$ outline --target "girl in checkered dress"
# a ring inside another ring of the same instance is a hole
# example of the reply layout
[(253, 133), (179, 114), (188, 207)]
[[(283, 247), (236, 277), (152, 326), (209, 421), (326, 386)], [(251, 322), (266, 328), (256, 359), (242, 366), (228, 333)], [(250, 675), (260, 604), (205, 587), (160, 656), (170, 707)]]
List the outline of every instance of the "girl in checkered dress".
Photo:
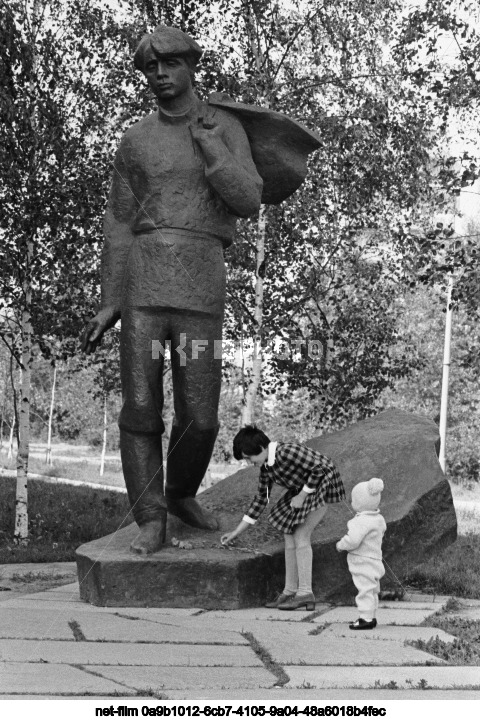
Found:
[(284, 533), (286, 578), (283, 592), (266, 606), (289, 610), (304, 607), (308, 610), (315, 610), (315, 598), (312, 591), (312, 560), (311, 533), (325, 515), (327, 503), (335, 503), (345, 498), (345, 491), (337, 469), (327, 457), (302, 444), (273, 442), (259, 429), (253, 426), (246, 426), (235, 437), (233, 443), (234, 456), (237, 460), (246, 459), (260, 468), (258, 490), (247, 512), (235, 530), (220, 537), (223, 544), (230, 542), (257, 520), (269, 502), (269, 495), (273, 484), (277, 483), (287, 489), (285, 493), (269, 512), (269, 522), (276, 528)]

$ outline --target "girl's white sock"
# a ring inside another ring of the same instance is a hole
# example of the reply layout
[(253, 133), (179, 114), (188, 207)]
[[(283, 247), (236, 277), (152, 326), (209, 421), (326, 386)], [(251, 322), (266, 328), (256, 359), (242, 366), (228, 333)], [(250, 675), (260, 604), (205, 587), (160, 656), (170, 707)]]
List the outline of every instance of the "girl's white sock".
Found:
[(312, 592), (312, 567), (313, 553), (311, 545), (301, 546), (296, 548), (296, 555), (298, 574), (298, 588), (297, 595), (301, 596), (313, 593)]

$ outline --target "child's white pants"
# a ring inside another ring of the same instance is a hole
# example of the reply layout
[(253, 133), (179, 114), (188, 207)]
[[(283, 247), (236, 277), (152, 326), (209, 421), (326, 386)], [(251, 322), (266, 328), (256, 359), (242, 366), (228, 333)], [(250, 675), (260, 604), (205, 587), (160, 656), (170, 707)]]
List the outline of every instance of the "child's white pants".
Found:
[(351, 573), (353, 582), (358, 591), (356, 598), (356, 604), (361, 618), (371, 619), (375, 617), (378, 606), (378, 596), (380, 589), (380, 579), (385, 573), (385, 569), (381, 560), (360, 556), (353, 553), (347, 553), (347, 560), (350, 573)]

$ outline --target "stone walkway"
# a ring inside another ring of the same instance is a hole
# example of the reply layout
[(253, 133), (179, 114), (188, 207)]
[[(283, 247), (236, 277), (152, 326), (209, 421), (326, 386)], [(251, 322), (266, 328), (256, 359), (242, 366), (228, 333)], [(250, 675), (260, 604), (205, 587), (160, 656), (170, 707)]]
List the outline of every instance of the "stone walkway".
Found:
[[(0, 566), (0, 699), (109, 698), (194, 699), (198, 700), (407, 699), (480, 699), (480, 668), (469, 666), (449, 666), (437, 658), (413, 647), (408, 642), (435, 637), (452, 642), (454, 637), (423, 623), (446, 604), (447, 598), (413, 595), (406, 601), (381, 602), (376, 630), (361, 633), (349, 631), (348, 623), (358, 617), (355, 608), (318, 605), (314, 613), (277, 611), (262, 608), (233, 611), (205, 611), (198, 609), (99, 608), (80, 602), (77, 582), (28, 594), (26, 584), (20, 592), (10, 580), (21, 577), (22, 568), (30, 574), (41, 572), (43, 578), (63, 572), (73, 578), (74, 564), (57, 564), (53, 567), (31, 564), (21, 567)], [(460, 614), (480, 620), (480, 602), (466, 600)]]

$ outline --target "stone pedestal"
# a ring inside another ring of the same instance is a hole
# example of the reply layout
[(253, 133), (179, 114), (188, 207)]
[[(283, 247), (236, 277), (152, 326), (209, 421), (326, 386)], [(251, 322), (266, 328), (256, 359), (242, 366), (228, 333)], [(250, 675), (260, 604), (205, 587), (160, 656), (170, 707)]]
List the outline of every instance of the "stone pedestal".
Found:
[[(235, 527), (248, 507), (256, 489), (258, 469), (248, 467), (223, 480), (200, 495), (199, 502), (219, 517), (221, 529), (215, 533), (191, 529), (173, 517), (169, 517), (166, 545), (159, 552), (146, 557), (139, 557), (129, 552), (129, 545), (137, 530), (134, 524), (112, 535), (83, 545), (76, 551), (81, 598), (95, 605), (126, 607), (176, 607), (228, 609), (259, 606), (283, 587), (284, 573), (283, 536), (268, 524), (266, 511), (260, 521), (238, 538), (231, 549), (220, 545), (220, 534)], [(350, 507), (350, 493), (352, 486), (373, 476), (381, 477), (385, 482), (381, 510), (389, 526), (382, 546), (386, 572), (381, 589), (400, 587), (407, 572), (456, 539), (456, 517), (449, 485), (440, 468), (437, 457), (438, 430), (434, 423), (426, 418), (392, 409), (340, 431), (310, 440), (307, 444), (328, 456), (337, 464), (347, 492), (347, 501), (329, 506), (324, 522), (315, 530), (313, 538), (313, 588), (318, 600), (351, 600), (356, 593), (348, 571), (345, 553), (336, 552), (335, 543), (346, 531), (346, 523), (354, 514)], [(271, 496), (271, 505), (283, 490), (277, 486)]]

